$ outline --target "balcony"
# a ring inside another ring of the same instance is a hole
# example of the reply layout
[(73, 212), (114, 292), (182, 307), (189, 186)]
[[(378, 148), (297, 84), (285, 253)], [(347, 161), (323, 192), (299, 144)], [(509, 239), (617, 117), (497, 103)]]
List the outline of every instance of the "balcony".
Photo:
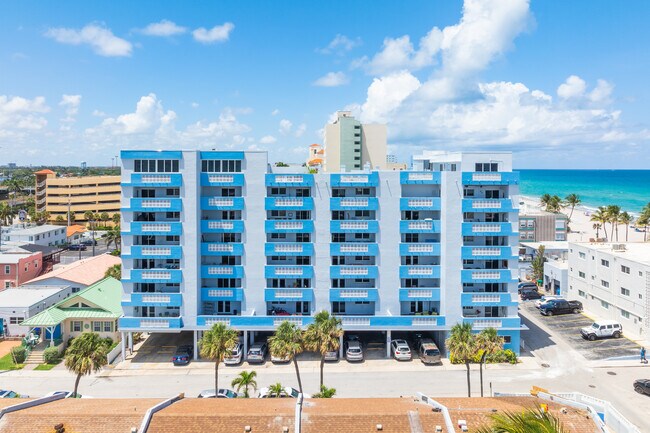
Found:
[(244, 297), (244, 292), (242, 288), (223, 288), (205, 287), (201, 287), (201, 301), (242, 301)]
[(504, 247), (496, 246), (463, 246), (461, 249), (461, 255), (462, 259), (477, 260), (508, 259), (518, 259), (518, 247), (502, 246)]
[(180, 235), (182, 234), (182, 223), (178, 222), (130, 222), (132, 223), (127, 223), (123, 226), (122, 235), (142, 235), (157, 236)]
[(182, 256), (182, 248), (179, 246), (131, 246), (122, 248), (122, 259), (180, 259)]
[(122, 300), (122, 306), (142, 306), (165, 307), (180, 307), (182, 304), (182, 295), (179, 293), (130, 293), (127, 299)]
[(400, 199), (400, 210), (405, 211), (405, 210), (426, 211), (439, 211), (441, 208), (441, 199), (438, 197), (404, 197)]
[(464, 172), (462, 175), (462, 183), (465, 185), (515, 185), (519, 183), (519, 172)]
[(265, 210), (314, 210), (314, 203), (312, 197), (265, 197)]
[(379, 226), (378, 221), (374, 220), (338, 220), (334, 221), (330, 221), (330, 233), (377, 233), (379, 230)]
[(424, 220), (406, 221), (402, 220), (400, 223), (400, 233), (440, 233), (441, 229), (441, 224), (439, 220)]
[(204, 233), (244, 233), (244, 221), (240, 220), (202, 220), (201, 223), (201, 231)]
[(313, 267), (308, 265), (277, 265), (273, 266), (268, 264), (265, 268), (265, 278), (313, 278), (314, 274)]
[(463, 322), (472, 324), (474, 330), (479, 330), (491, 327), (498, 330), (505, 329), (509, 329), (518, 330), (522, 328), (521, 323), (521, 319), (518, 317), (493, 317), (489, 318), (485, 317), (479, 317), (473, 318), (463, 317)]
[(201, 256), (242, 256), (244, 253), (244, 247), (242, 243), (214, 243), (203, 242), (201, 245)]
[(201, 186), (244, 186), (244, 175), (241, 173), (201, 173), (200, 178)]
[(519, 208), (513, 202), (511, 198), (506, 198), (502, 199), (462, 199), (462, 212), (487, 212), (491, 213), (504, 212), (518, 212)]
[(201, 265), (201, 278), (209, 279), (216, 278), (244, 278), (244, 266), (231, 266), (209, 265)]
[(313, 323), (313, 317), (307, 316), (245, 316), (223, 315), (203, 315), (197, 317), (197, 325), (205, 329), (211, 328), (214, 324), (221, 323), (238, 330), (272, 330), (276, 328), (282, 323), (286, 321), (294, 323), (300, 327), (303, 328)]
[(182, 283), (182, 271), (177, 269), (176, 270), (164, 269), (133, 269), (123, 272), (122, 283)]
[(129, 206), (120, 208), (124, 212), (180, 212), (182, 209), (182, 200), (179, 198), (131, 198), (129, 201)]
[(464, 307), (487, 307), (498, 306), (500, 307), (517, 306), (518, 302), (516, 295), (508, 292), (499, 293), (491, 292), (463, 292), (461, 295), (461, 305)]
[(266, 302), (287, 301), (292, 301), (290, 302), (298, 301), (309, 302), (313, 301), (313, 289), (309, 288), (266, 288), (264, 297)]
[(182, 317), (121, 317), (118, 321), (118, 327), (120, 331), (130, 331), (128, 330), (158, 332), (169, 329), (172, 330), (180, 330), (183, 326)]
[(244, 201), (243, 197), (201, 197), (201, 210), (244, 210)]
[(372, 288), (343, 288), (341, 289), (330, 289), (329, 294), (329, 298), (330, 302), (345, 302), (366, 301), (375, 302), (379, 300), (378, 289)]
[(399, 298), (400, 302), (417, 301), (440, 301), (441, 292), (440, 288), (399, 288)]
[(497, 270), (482, 269), (474, 270), (468, 269), (470, 270), (461, 270), (461, 283), (508, 283), (517, 282), (518, 280), (517, 272), (509, 269)]
[(158, 174), (154, 173), (132, 173), (131, 176), (130, 181), (121, 184), (122, 186), (141, 187), (178, 187), (182, 186), (182, 175), (178, 173), (162, 173)]
[(378, 199), (375, 197), (344, 197), (342, 198), (330, 198), (330, 210), (378, 210)]
[(399, 248), (401, 256), (440, 256), (441, 247), (439, 243), (401, 243)]
[(295, 187), (310, 187), (314, 185), (314, 178), (312, 174), (265, 174), (265, 185), (268, 186)]
[(379, 176), (377, 172), (373, 172), (369, 173), (360, 173), (330, 174), (330, 182), (332, 187), (376, 187), (379, 183)]
[(355, 243), (352, 242), (348, 243), (330, 243), (330, 255), (333, 256), (377, 256), (379, 252), (378, 244), (374, 243)]
[(265, 229), (266, 233), (310, 233), (314, 231), (314, 222), (310, 220), (266, 220), (265, 223)]
[(422, 171), (424, 172), (412, 171), (402, 171), (400, 174), (400, 184), (422, 184), (439, 185), (441, 182), (441, 172)]
[(353, 316), (337, 315), (341, 320), (344, 329), (349, 331), (356, 330), (388, 329), (397, 330), (430, 330), (445, 326), (446, 321), (444, 316)]
[(353, 265), (348, 266), (330, 266), (330, 278), (334, 278), (338, 279), (342, 278), (359, 279), (374, 279), (378, 278), (378, 267), (370, 265), (367, 266), (363, 265)]
[(314, 247), (312, 243), (265, 243), (265, 256), (312, 256), (314, 253)]
[(401, 265), (399, 271), (400, 278), (440, 278), (440, 265)]
[(509, 222), (499, 222), (495, 223), (485, 222), (462, 222), (462, 236), (514, 236), (518, 235), (517, 224)]

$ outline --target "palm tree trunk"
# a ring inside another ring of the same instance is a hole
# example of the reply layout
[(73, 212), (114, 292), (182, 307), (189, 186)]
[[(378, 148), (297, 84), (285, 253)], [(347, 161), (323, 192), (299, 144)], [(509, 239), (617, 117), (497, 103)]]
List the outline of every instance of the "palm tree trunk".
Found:
[(219, 364), (218, 360), (215, 364), (215, 395), (218, 395), (218, 368)]
[(469, 361), (465, 361), (467, 373), (467, 379), (468, 393), (468, 397), (472, 398), (471, 397), (471, 391), (470, 372), (470, 368)]
[(626, 224), (626, 235), (625, 239), (627, 243), (628, 242), (629, 226), (629, 224)]
[(483, 362), (481, 362), (479, 363), (480, 369), (480, 396), (482, 397), (484, 396), (483, 383)]
[(320, 367), (320, 387), (324, 386), (323, 385), (323, 383), (324, 363), (325, 360), (323, 355), (321, 356)]
[(618, 224), (613, 223), (613, 229), (611, 230), (614, 230), (614, 226), (616, 231), (615, 233), (616, 241), (618, 242), (619, 238), (618, 240)]
[(293, 361), (297, 377), (298, 384), (300, 393), (303, 393), (303, 391), (299, 369), (297, 361), (295, 354), (293, 357)]
[(73, 394), (73, 397), (76, 398), (77, 396), (78, 388), (80, 380), (82, 376), (81, 374), (78, 374), (76, 379), (75, 382)]
[(605, 239), (609, 238), (608, 237), (608, 236), (606, 228), (606, 222), (603, 223), (603, 228)]

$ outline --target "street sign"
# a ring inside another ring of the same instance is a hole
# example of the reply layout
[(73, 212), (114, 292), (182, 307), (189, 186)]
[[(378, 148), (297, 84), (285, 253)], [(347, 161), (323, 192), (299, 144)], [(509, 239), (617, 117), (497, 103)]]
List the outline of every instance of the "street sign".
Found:
[(20, 221), (22, 222), (26, 220), (27, 216), (27, 211), (21, 209), (21, 210), (18, 211), (18, 216)]

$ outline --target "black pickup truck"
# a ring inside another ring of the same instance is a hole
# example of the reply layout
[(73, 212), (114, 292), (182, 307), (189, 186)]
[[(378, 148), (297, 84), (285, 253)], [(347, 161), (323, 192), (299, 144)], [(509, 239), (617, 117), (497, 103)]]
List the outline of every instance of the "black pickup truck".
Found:
[(581, 312), (583, 308), (582, 303), (578, 301), (568, 301), (560, 299), (555, 300), (551, 300), (543, 304), (540, 308), (540, 313), (543, 315), (550, 316), (558, 314), (577, 313)]

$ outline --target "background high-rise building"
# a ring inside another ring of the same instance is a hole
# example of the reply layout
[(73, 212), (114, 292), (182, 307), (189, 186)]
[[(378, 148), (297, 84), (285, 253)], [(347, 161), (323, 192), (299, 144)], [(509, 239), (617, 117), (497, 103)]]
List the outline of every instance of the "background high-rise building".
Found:
[(359, 170), (363, 169), (369, 164), (370, 169), (386, 170), (387, 158), (387, 127), (383, 124), (363, 124), (352, 116), (351, 112), (340, 110), (334, 123), (325, 125), (325, 156), (324, 171), (331, 173)]

